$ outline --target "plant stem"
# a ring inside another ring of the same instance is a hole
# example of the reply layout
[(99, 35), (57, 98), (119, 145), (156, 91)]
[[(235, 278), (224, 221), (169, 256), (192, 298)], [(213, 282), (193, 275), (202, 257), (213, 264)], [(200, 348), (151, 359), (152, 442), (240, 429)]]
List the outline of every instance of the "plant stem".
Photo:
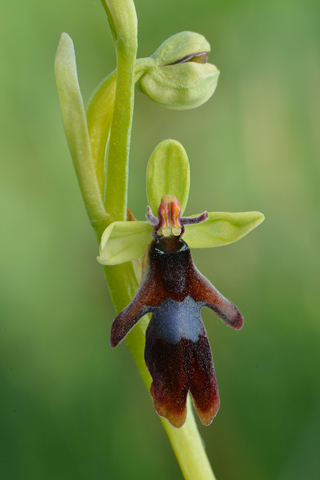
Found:
[(205, 451), (203, 441), (199, 434), (193, 413), (190, 398), (188, 396), (187, 417), (185, 424), (179, 429), (174, 427), (165, 419), (161, 419), (164, 427), (167, 433), (185, 479), (188, 480), (215, 480), (215, 477)]
[(105, 201), (105, 207), (112, 221), (126, 220), (127, 212), (127, 199), (129, 155), (134, 102), (135, 67), (137, 48), (137, 19), (133, 0), (102, 0), (102, 4), (107, 14), (113, 36), (116, 50), (117, 62), (116, 87), (114, 109), (110, 135), (107, 169)]
[[(65, 131), (84, 202), (92, 225), (100, 242), (102, 233), (111, 221), (126, 220), (129, 149), (133, 113), (135, 80), (147, 65), (147, 58), (136, 63), (136, 22), (129, 16), (135, 14), (133, 0), (102, 0), (111, 24), (117, 52), (117, 69), (114, 108), (113, 116), (111, 111), (104, 116), (101, 101), (90, 120), (101, 121), (100, 113), (104, 122), (104, 127), (96, 129), (94, 144), (96, 148), (92, 149), (92, 137), (90, 138), (81, 94), (78, 82), (74, 49), (72, 39), (66, 34), (62, 34), (57, 53), (55, 64), (55, 70)], [(183, 427), (177, 430), (169, 424), (167, 420), (162, 419), (186, 480), (214, 480), (193, 416), (192, 411), (189, 404), (187, 419)], [(132, 262), (114, 266), (104, 266), (105, 275), (115, 308), (118, 313), (132, 300), (138, 288), (137, 278)], [(144, 361), (145, 334), (149, 319), (146, 315), (127, 336), (127, 343), (148, 390), (152, 381)], [(106, 211), (102, 199), (104, 180), (104, 160), (105, 146), (109, 133), (111, 117), (112, 118), (107, 173), (107, 185), (105, 201)], [(113, 109), (114, 79), (112, 75), (106, 90), (104, 99)], [(116, 35), (119, 28), (123, 30), (121, 35)], [(89, 131), (95, 130), (90, 124)], [(92, 151), (96, 152), (93, 159)]]
[[(130, 11), (133, 12), (134, 6), (132, 1), (128, 0), (128, 10), (124, 0), (101, 0), (108, 15), (115, 43), (117, 56), (117, 68), (115, 98), (108, 153), (106, 178), (105, 209), (111, 221), (126, 220), (127, 212), (128, 166), (132, 120), (134, 103), (135, 67), (137, 44), (136, 35), (131, 27), (136, 24), (134, 18), (130, 18)], [(179, 429), (172, 427), (166, 419), (162, 420), (186, 480), (215, 480), (202, 443), (193, 415), (191, 407), (189, 404), (187, 419), (183, 427)], [(114, 266), (104, 266), (104, 271), (114, 306), (117, 312), (121, 311), (133, 298), (138, 287), (137, 279), (134, 271), (132, 262)], [(149, 319), (145, 316), (127, 336), (127, 343), (143, 379), (149, 391), (152, 380), (144, 362), (145, 332)], [(125, 29), (123, 35), (119, 35), (119, 29)]]
[(111, 128), (108, 157), (107, 170), (105, 202), (105, 207), (110, 216), (111, 221), (120, 220), (126, 220), (127, 212), (128, 165), (132, 121), (134, 101), (134, 72), (135, 52), (131, 47), (128, 53), (122, 45), (117, 50), (117, 81), (113, 120)]

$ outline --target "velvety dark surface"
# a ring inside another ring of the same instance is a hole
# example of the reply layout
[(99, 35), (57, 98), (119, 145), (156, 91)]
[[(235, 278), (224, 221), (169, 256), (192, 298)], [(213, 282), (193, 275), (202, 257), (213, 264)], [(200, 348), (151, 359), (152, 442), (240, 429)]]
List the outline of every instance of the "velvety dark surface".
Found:
[(176, 342), (172, 343), (159, 336), (156, 323), (153, 316), (147, 331), (145, 357), (147, 366), (153, 378), (151, 392), (158, 414), (167, 418), (174, 426), (179, 427), (184, 423), (186, 412), (186, 401), (188, 390), (191, 393), (196, 410), (202, 422), (206, 425), (210, 424), (219, 407), (219, 396), (209, 343), (203, 324), (196, 342), (183, 336)]
[(140, 318), (147, 313), (153, 313), (147, 330), (145, 356), (147, 366), (153, 379), (151, 390), (157, 412), (168, 419), (172, 425), (179, 427), (184, 423), (186, 414), (186, 402), (188, 391), (192, 395), (195, 407), (203, 424), (210, 424), (219, 407), (219, 397), (210, 347), (200, 313), (201, 307), (206, 306), (213, 310), (225, 323), (236, 329), (242, 328), (243, 318), (238, 309), (218, 292), (205, 277), (200, 274), (194, 265), (189, 247), (180, 237), (159, 237), (152, 242), (149, 253), (148, 266), (142, 283), (133, 300), (114, 320), (111, 331), (111, 344), (114, 348), (127, 334)]
[(159, 237), (152, 242), (149, 254), (149, 263), (140, 287), (131, 303), (123, 311), (118, 314), (113, 323), (111, 331), (111, 346), (115, 346), (119, 343), (142, 316), (160, 306), (168, 297), (180, 303), (189, 295), (201, 307), (206, 306), (213, 310), (224, 322), (236, 329), (240, 329), (243, 324), (243, 318), (237, 307), (219, 293), (215, 287), (195, 268), (189, 248), (183, 240), (178, 237)]

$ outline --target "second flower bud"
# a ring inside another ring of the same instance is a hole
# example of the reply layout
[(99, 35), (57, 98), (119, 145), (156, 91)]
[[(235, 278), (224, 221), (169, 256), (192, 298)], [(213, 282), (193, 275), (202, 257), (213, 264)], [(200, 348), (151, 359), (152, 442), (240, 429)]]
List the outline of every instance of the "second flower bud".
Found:
[(156, 51), (151, 57), (153, 62), (144, 75), (143, 74), (137, 83), (137, 87), (152, 100), (169, 108), (178, 109), (183, 109), (194, 108), (201, 105), (209, 99), (215, 91), (220, 71), (214, 65), (207, 63), (207, 58), (210, 51), (210, 46), (206, 39), (201, 35), (193, 32), (181, 32), (167, 39)]

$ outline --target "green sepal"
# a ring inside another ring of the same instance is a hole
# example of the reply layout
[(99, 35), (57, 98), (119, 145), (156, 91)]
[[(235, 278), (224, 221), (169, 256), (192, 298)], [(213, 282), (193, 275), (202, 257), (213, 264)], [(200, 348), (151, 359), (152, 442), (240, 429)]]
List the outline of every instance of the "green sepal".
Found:
[(207, 63), (203, 64), (189, 61), (191, 62), (181, 63), (165, 66), (156, 66), (141, 77), (136, 86), (151, 100), (168, 108), (180, 110), (196, 108), (206, 102), (212, 96), (216, 89), (220, 72), (214, 65)]
[(147, 221), (117, 221), (109, 225), (104, 232), (102, 236), (99, 248), (99, 255), (97, 258), (98, 262), (105, 265), (114, 265), (124, 263), (140, 257), (143, 255), (147, 244), (152, 240), (151, 231), (152, 233), (152, 227)]
[(157, 215), (158, 209), (160, 205), (162, 197), (168, 194), (175, 195), (180, 202), (181, 210), (181, 214), (184, 212), (188, 199), (190, 184), (190, 170), (188, 158), (184, 147), (177, 141), (168, 139), (157, 145), (150, 158), (147, 166), (146, 179), (146, 185), (148, 204), (151, 208), (154, 215)]
[(198, 224), (188, 225), (185, 226), (185, 231), (183, 238), (189, 246), (191, 248), (201, 248), (223, 246), (234, 242), (240, 239), (246, 235), (264, 221), (264, 215), (256, 211), (252, 212), (242, 212), (238, 213), (228, 212), (212, 212), (208, 214), (208, 219), (204, 222)]

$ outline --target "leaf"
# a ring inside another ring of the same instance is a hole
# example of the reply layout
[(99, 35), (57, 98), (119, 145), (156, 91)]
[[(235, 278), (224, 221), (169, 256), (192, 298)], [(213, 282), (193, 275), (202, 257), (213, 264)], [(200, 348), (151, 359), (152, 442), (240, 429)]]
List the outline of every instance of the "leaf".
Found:
[(75, 54), (74, 48), (72, 40), (68, 34), (62, 33), (55, 60), (55, 74), (60, 100), (63, 123), (66, 136), (82, 195), (90, 218), (93, 224), (100, 225), (105, 221), (106, 215), (103, 205), (98, 183), (93, 164), (90, 142), (84, 106), (78, 81)]
[(151, 231), (152, 233), (152, 227), (148, 222), (142, 221), (120, 221), (118, 222), (114, 222), (107, 227), (102, 236), (99, 251), (100, 254), (97, 258), (98, 262), (105, 265), (114, 265), (127, 262), (142, 256), (148, 243), (152, 240)]
[(238, 213), (220, 212), (212, 212), (208, 214), (208, 220), (202, 223), (190, 225), (186, 225), (183, 238), (191, 248), (201, 248), (221, 246), (234, 242), (240, 239), (264, 221), (264, 214), (254, 211), (252, 212), (242, 212)]
[(181, 215), (184, 211), (187, 203), (190, 185), (190, 170), (188, 158), (184, 147), (177, 141), (169, 139), (162, 142), (156, 147), (151, 156), (147, 165), (146, 184), (148, 203), (151, 208), (154, 215), (157, 215), (158, 210), (162, 197), (168, 194), (175, 195), (180, 203), (181, 209)]
[(70, 151), (73, 159), (76, 165), (86, 164), (89, 158), (92, 163), (91, 149), (84, 106), (78, 81), (74, 48), (72, 40), (68, 34), (62, 33), (55, 60), (55, 72), (61, 107), (63, 123)]

